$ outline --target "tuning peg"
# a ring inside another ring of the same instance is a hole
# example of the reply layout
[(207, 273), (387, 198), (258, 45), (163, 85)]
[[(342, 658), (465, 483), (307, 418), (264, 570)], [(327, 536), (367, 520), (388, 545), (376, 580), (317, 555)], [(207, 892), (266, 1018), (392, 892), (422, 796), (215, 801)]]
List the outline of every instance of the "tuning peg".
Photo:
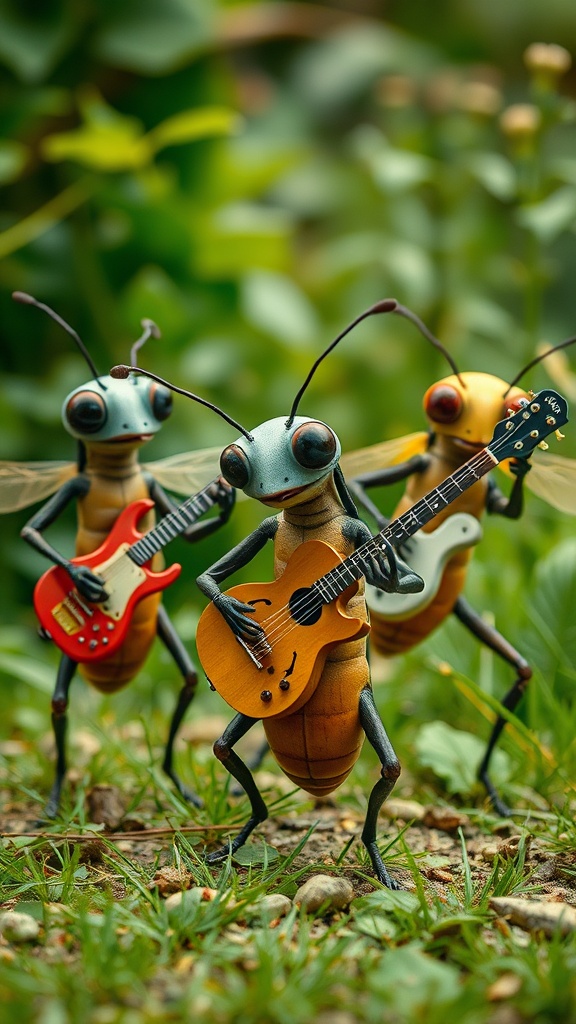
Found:
[(549, 446), (546, 441), (543, 440), (536, 446), (542, 450), (548, 450)]

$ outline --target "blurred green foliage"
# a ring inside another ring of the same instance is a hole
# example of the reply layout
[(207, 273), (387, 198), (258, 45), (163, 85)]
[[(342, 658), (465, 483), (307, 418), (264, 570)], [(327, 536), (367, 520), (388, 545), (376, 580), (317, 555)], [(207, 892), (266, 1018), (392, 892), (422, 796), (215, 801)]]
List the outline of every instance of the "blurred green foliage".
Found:
[[(524, 50), (533, 41), (556, 41), (576, 52), (576, 22), (565, 2), (438, 0), (431, 19), (429, 4), (230, 2), (211, 0), (45, 0), (40, 9), (26, 0), (0, 0), (0, 308), (4, 373), (0, 390), (1, 459), (74, 458), (74, 445), (60, 424), (63, 397), (90, 374), (67, 336), (38, 311), (12, 303), (11, 290), (23, 290), (50, 304), (79, 331), (101, 369), (126, 359), (143, 317), (154, 318), (164, 335), (141, 353), (145, 365), (218, 403), (248, 427), (287, 410), (313, 359), (344, 325), (378, 299), (391, 294), (418, 313), (446, 344), (462, 368), (489, 371), (509, 379), (532, 356), (539, 341), (556, 342), (575, 332), (572, 284), (576, 215), (574, 72), (527, 67)], [(322, 365), (300, 410), (331, 422), (347, 450), (422, 428), (421, 395), (448, 368), (409, 324), (382, 318), (366, 322)], [(517, 595), (530, 593), (550, 568), (532, 571), (574, 527), (534, 498), (519, 528), (491, 522), (471, 570), (468, 594), (519, 642), (524, 633), (531, 639), (536, 665), (544, 642)], [(425, 657), (450, 659), (458, 670), (482, 677), (500, 695), (510, 682), (508, 671), (485, 660), (450, 626), (413, 657), (389, 693), (391, 727), (417, 707), (434, 674)], [(2, 615), (7, 626), (34, 628), (30, 589), (45, 564), (17, 538), (28, 512), (4, 517), (0, 553), (3, 566)], [(229, 427), (205, 410), (176, 399), (174, 415), (143, 457), (147, 459), (233, 440)], [(166, 599), (172, 610), (199, 604), (192, 578), (262, 518), (263, 510), (245, 504), (224, 531), (196, 550), (173, 545), (186, 570)], [(72, 510), (51, 532), (55, 544), (68, 547), (75, 526)], [(547, 651), (542, 664), (574, 683), (562, 659)], [(540, 366), (525, 384), (538, 388), (549, 380)], [(267, 553), (250, 572), (270, 573)], [(432, 696), (426, 712), (445, 714)], [(403, 685), (410, 679), (415, 688), (408, 704)], [(22, 645), (15, 632), (6, 651)], [(563, 454), (576, 454), (570, 439)]]

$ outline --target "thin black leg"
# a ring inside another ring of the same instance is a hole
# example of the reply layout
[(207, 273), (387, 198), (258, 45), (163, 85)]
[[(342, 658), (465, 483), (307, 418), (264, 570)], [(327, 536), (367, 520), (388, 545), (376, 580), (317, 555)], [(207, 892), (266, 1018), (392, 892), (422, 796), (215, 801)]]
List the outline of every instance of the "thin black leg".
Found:
[(55, 778), (49, 797), (44, 809), (45, 818), (53, 819), (57, 816), (60, 804), (61, 792), (67, 768), (65, 746), (66, 742), (68, 701), (70, 685), (78, 664), (67, 656), (63, 655), (59, 665), (55, 687), (52, 698), (51, 705), (52, 709), (51, 718), (56, 747), (56, 755)]
[(173, 749), (176, 736), (185, 714), (195, 694), (198, 679), (195, 667), (183, 643), (175, 629), (164, 607), (160, 605), (157, 618), (157, 634), (172, 656), (184, 680), (171, 721), (165, 751), (162, 767), (164, 771), (173, 782), (183, 799), (197, 807), (202, 807), (202, 800), (189, 788), (185, 785), (177, 774), (173, 766)]
[(361, 838), (368, 851), (373, 867), (380, 882), (392, 890), (402, 888), (389, 874), (382, 859), (376, 840), (378, 815), (382, 805), (392, 790), (400, 774), (400, 765), (376, 707), (371, 687), (367, 687), (360, 693), (359, 706), (360, 720), (368, 740), (376, 752), (382, 765), (381, 778), (374, 786), (370, 794), (364, 827)]
[[(503, 706), (510, 711), (514, 711), (525, 691), (532, 676), (532, 668), (515, 648), (492, 626), (485, 622), (478, 614), (463, 598), (459, 598), (454, 608), (455, 615), (478, 639), (517, 670), (517, 677), (502, 701)], [(489, 775), (489, 764), (494, 749), (507, 720), (502, 715), (498, 715), (487, 744), (486, 750), (477, 772), (479, 780), (484, 784), (492, 804), (497, 813), (505, 817), (510, 815), (512, 811), (499, 795)]]
[(268, 818), (268, 811), (254, 780), (249, 768), (232, 749), (233, 745), (259, 720), (238, 713), (214, 745), (214, 753), (228, 771), (242, 787), (250, 800), (251, 810), (251, 816), (246, 824), (231, 842), (212, 853), (207, 858), (208, 863), (217, 863), (227, 858), (229, 854), (234, 853), (243, 845), (256, 826)]

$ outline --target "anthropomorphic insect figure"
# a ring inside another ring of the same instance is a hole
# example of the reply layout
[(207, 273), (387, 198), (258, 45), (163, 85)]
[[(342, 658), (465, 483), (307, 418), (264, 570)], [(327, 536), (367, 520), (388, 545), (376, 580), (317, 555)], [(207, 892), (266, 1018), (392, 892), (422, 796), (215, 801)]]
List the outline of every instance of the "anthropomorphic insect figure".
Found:
[[(144, 597), (132, 608), (123, 641), (111, 655), (106, 652), (115, 635), (92, 621), (93, 607), (110, 597), (112, 575), (108, 584), (81, 559), (100, 548), (133, 502), (142, 528), (149, 531), (154, 525), (155, 512), (177, 516), (179, 511), (159, 480), (176, 490), (189, 486), (194, 489), (219, 476), (216, 449), (206, 450), (194, 472), (187, 472), (184, 455), (146, 466), (139, 463), (138, 450), (154, 437), (172, 411), (172, 396), (167, 388), (135, 378), (124, 382), (99, 374), (78, 335), (48, 307), (19, 292), (14, 298), (43, 309), (73, 337), (89, 364), (93, 377), (65, 397), (62, 413), (63, 426), (79, 442), (77, 463), (28, 464), (4, 463), (0, 468), (0, 509), (7, 512), (54, 494), (23, 527), (22, 537), (58, 567), (71, 589), (55, 612), (62, 631), (79, 652), (62, 654), (52, 700), (52, 721), (56, 745), (56, 774), (44, 814), (51, 819), (57, 814), (67, 765), (65, 743), (69, 689), (77, 669), (101, 693), (114, 693), (132, 680), (144, 664), (155, 635), (162, 640), (182, 676), (183, 683), (171, 721), (162, 767), (185, 800), (198, 805), (198, 797), (182, 783), (173, 766), (173, 741), (197, 687), (197, 672), (161, 601), (159, 591)], [(189, 541), (202, 540), (227, 521), (234, 505), (234, 491), (226, 483), (216, 478), (201, 506), (179, 525), (178, 531)], [(80, 563), (64, 557), (42, 535), (72, 501), (76, 504), (78, 522), (75, 547)], [(132, 349), (132, 356), (149, 336), (160, 334), (152, 321), (143, 321), (144, 333)], [(199, 524), (193, 521), (213, 504), (219, 505), (219, 514)], [(163, 564), (161, 556), (147, 551), (149, 569), (159, 571)], [(128, 561), (133, 571), (145, 571)], [(79, 622), (85, 621), (86, 630), (79, 631)], [(114, 620), (108, 622), (108, 629), (115, 630)], [(163, 531), (162, 519), (154, 532)]]
[[(515, 478), (509, 497), (505, 496), (491, 477), (485, 477), (443, 511), (399, 551), (425, 580), (423, 591), (404, 601), (371, 587), (366, 591), (371, 621), (370, 643), (382, 656), (403, 653), (427, 637), (452, 612), (473, 635), (512, 666), (517, 675), (502, 704), (511, 712), (515, 709), (533, 673), (530, 665), (505, 637), (476, 612), (461, 595), (472, 550), (483, 534), (480, 519), (485, 511), (516, 520), (522, 513), (524, 479), (533, 491), (558, 508), (574, 513), (574, 460), (539, 452), (533, 463), (521, 458), (502, 462), (500, 466)], [(342, 464), (350, 489), (361, 507), (374, 517), (380, 529), (389, 521), (366, 493), (370, 488), (407, 480), (406, 490), (391, 515), (392, 520), (412, 507), (422, 496), (488, 442), (497, 422), (529, 400), (529, 394), (516, 386), (517, 381), (548, 352), (535, 359), (509, 383), (484, 372), (460, 372), (449, 354), (414, 314), (400, 306), (396, 311), (414, 322), (431, 342), (444, 353), (454, 373), (432, 385), (424, 395), (424, 407), (430, 430), (385, 442), (343, 456)], [(505, 816), (512, 813), (496, 790), (489, 774), (490, 758), (506, 721), (500, 714), (493, 727), (478, 773), (497, 812)], [(576, 341), (573, 337), (548, 351), (557, 351)]]
[[(410, 595), (422, 589), (422, 580), (394, 555), (391, 541), (397, 534), (373, 538), (356, 513), (339, 468), (340, 442), (328, 424), (297, 415), (298, 404), (317, 366), (351, 326), (320, 355), (294, 401), (290, 415), (267, 421), (249, 432), (241, 428), (241, 437), (222, 452), (220, 467), (225, 480), (280, 513), (264, 520), (251, 534), (196, 580), (211, 602), (202, 615), (197, 632), (197, 650), (209, 681), (238, 713), (213, 748), (218, 758), (247, 793), (252, 816), (230, 844), (210, 855), (209, 862), (217, 862), (238, 849), (268, 813), (250, 770), (234, 750), (235, 743), (261, 718), (273, 754), (288, 778), (313, 795), (328, 795), (348, 777), (367, 735), (381, 762), (381, 777), (371, 791), (362, 838), (379, 881), (392, 888), (398, 887), (383, 863), (376, 836), (378, 814), (401, 769), (374, 702), (366, 653), (367, 616), (363, 580), (386, 591)], [(243, 584), (223, 595), (218, 584), (251, 561), (269, 539), (274, 542), (274, 584)], [(446, 503), (468, 486), (499, 459), (484, 453), (472, 468), (434, 495), (434, 501)], [(432, 498), (427, 505), (395, 525), (395, 530), (411, 532), (436, 513)], [(385, 300), (355, 320), (396, 307), (394, 300)], [(523, 426), (527, 446), (528, 427)]]

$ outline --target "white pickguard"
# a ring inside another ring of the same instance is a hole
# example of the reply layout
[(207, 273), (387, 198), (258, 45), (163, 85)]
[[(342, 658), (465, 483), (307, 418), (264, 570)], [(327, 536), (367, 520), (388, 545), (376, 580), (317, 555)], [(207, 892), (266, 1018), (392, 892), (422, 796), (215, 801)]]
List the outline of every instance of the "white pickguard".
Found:
[(99, 604), (103, 611), (111, 618), (118, 621), (122, 618), (130, 598), (139, 585), (146, 580), (146, 573), (142, 568), (125, 555), (125, 551), (129, 548), (129, 544), (123, 543), (117, 550), (112, 557), (100, 565), (93, 568), (93, 572), (103, 578), (108, 595), (106, 601)]
[(438, 591), (444, 568), (449, 559), (458, 551), (476, 544), (482, 537), (482, 527), (476, 518), (466, 513), (457, 513), (450, 516), (431, 532), (418, 531), (402, 546), (401, 555), (414, 571), (424, 579), (425, 585), (421, 592), (412, 594), (387, 593), (370, 585), (366, 585), (366, 598), (369, 609), (389, 619), (402, 619), (409, 618), (432, 602)]

